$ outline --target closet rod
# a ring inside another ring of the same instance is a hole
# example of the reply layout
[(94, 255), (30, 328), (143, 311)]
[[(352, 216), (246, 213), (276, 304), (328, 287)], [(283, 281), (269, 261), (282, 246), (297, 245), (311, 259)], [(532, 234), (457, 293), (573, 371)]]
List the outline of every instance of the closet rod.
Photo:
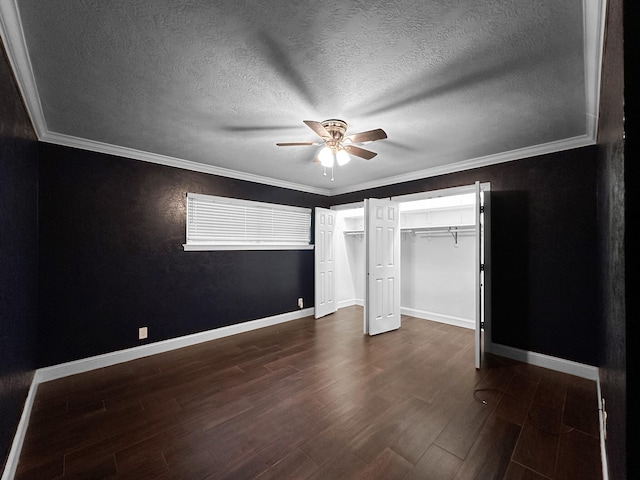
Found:
[(449, 233), (453, 236), (454, 244), (457, 248), (458, 244), (458, 233), (462, 233), (467, 232), (471, 233), (475, 231), (475, 226), (471, 225), (472, 226), (453, 226), (445, 227), (447, 226), (433, 227), (409, 228), (404, 229), (405, 232), (409, 232), (413, 235), (420, 234), (434, 234), (445, 235)]
[(447, 226), (425, 227), (415, 227), (417, 228), (405, 227), (401, 229), (405, 231), (410, 231), (414, 233), (444, 232), (454, 232), (471, 231), (475, 231), (475, 226), (471, 225), (469, 226)]

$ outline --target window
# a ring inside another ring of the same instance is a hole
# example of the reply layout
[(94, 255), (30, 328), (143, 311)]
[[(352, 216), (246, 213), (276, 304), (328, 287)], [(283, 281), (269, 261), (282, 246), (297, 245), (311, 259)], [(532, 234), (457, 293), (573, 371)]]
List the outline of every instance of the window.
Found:
[(191, 193), (187, 193), (186, 244), (184, 250), (254, 250), (311, 249), (310, 241), (311, 221), (311, 209), (298, 207)]

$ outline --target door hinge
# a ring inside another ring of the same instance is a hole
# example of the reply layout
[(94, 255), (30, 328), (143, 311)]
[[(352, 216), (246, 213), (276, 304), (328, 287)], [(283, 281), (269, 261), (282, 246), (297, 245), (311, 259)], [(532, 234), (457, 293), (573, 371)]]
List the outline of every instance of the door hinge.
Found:
[(485, 208), (484, 205), (481, 205), (480, 208), (480, 213), (484, 213), (485, 212)]
[(480, 271), (485, 271), (485, 266), (484, 264), (480, 264)]
[(485, 325), (485, 322), (483, 321), (481, 321), (480, 326), (481, 329), (484, 329)]

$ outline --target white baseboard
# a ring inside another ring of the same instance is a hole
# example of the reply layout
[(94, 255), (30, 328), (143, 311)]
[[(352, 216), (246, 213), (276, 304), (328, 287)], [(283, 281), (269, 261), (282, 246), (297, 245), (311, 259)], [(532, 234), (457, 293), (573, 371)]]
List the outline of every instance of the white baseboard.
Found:
[(12, 445), (0, 480), (10, 480), (14, 478), (18, 463), (37, 389), (39, 384), (71, 375), (109, 366), (148, 356), (197, 344), (298, 319), (314, 315), (314, 307), (219, 328), (207, 331), (109, 353), (49, 367), (41, 368), (35, 372)]
[(404, 307), (401, 307), (401, 314), (438, 322), (461, 327), (475, 330), (475, 322), (469, 319), (443, 314)]
[(337, 302), (338, 309), (347, 307), (355, 305), (362, 306), (364, 306), (364, 301), (363, 299), (355, 298), (351, 298), (353, 299), (344, 300)]
[(596, 381), (598, 377), (598, 368), (593, 366), (580, 363), (560, 358), (503, 345), (502, 344), (492, 343), (491, 348), (491, 353), (534, 365), (587, 379)]
[[(429, 320), (470, 329), (475, 329), (475, 321), (463, 318), (415, 309), (405, 307), (401, 307), (401, 314), (423, 319)], [(338, 308), (343, 308), (355, 305), (364, 306), (364, 300), (362, 299), (355, 298), (353, 299), (343, 300), (338, 302)]]
[[(228, 326), (194, 334), (123, 350), (40, 369), (36, 371), (24, 405), (23, 412), (0, 480), (12, 480), (17, 469), (19, 457), (26, 433), (31, 412), (35, 398), (38, 384), (71, 375), (109, 366), (160, 353), (286, 322), (313, 315), (314, 308), (305, 309)], [(598, 390), (598, 399), (601, 398), (598, 370), (596, 367), (542, 354), (522, 350), (504, 345), (494, 343), (490, 346), (492, 353), (542, 367), (596, 381)], [(599, 404), (601, 451), (603, 466), (603, 479), (608, 480), (604, 439), (604, 424)], [(340, 308), (356, 304), (361, 304), (362, 300), (354, 299), (338, 303)], [(424, 318), (416, 314), (417, 310), (402, 309), (404, 314)], [(433, 319), (430, 315), (427, 319)]]
[(38, 369), (37, 374), (40, 382), (50, 381), (71, 375), (109, 366), (197, 344), (237, 334), (302, 318), (314, 314), (314, 307), (300, 310), (214, 329), (171, 339), (113, 352), (53, 366)]
[(601, 456), (602, 476), (603, 480), (609, 480), (608, 469), (608, 465), (605, 441), (606, 441), (605, 432), (605, 426), (604, 413), (602, 409), (601, 398), (602, 400), (602, 394), (599, 376), (598, 374), (596, 381), (597, 391), (597, 397), (598, 405), (597, 405), (599, 421), (600, 446)]
[(601, 455), (602, 475), (603, 480), (609, 480), (607, 457), (605, 443), (605, 433), (604, 420), (601, 402), (602, 396), (599, 375), (599, 369), (596, 367), (572, 361), (533, 352), (521, 350), (516, 348), (494, 343), (491, 343), (491, 352), (495, 354), (530, 364), (595, 381), (597, 390), (597, 406), (599, 422), (600, 450)]
[(17, 468), (20, 454), (26, 434), (30, 417), (36, 394), (38, 384), (37, 371), (32, 380), (21, 416), (6, 462), (2, 475), (1, 480), (11, 480), (14, 478)]

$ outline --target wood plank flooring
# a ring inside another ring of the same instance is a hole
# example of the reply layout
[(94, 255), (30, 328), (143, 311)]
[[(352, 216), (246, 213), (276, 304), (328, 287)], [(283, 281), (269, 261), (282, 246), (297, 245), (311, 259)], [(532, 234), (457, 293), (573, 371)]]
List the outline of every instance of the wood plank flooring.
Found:
[(473, 331), (405, 316), (400, 330), (373, 337), (362, 335), (362, 308), (350, 307), (318, 320), (307, 318), (41, 384), (38, 390), (17, 473), (16, 479), (260, 479), (404, 479), (493, 479), (524, 480), (601, 479), (596, 390), (594, 382), (489, 355), (480, 371), (473, 369)]

